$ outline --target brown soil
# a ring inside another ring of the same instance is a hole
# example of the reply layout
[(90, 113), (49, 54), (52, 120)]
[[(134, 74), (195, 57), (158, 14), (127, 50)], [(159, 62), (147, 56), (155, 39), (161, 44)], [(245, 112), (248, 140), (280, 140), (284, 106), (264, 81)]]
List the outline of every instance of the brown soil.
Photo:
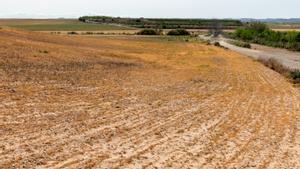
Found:
[(33, 33), (2, 29), (0, 35), (0, 168), (150, 168), (279, 168), (300, 168), (300, 117), (300, 91), (292, 86), (285, 78), (246, 57), (230, 51), (202, 44), (134, 37), (78, 37), (58, 36), (40, 33)]

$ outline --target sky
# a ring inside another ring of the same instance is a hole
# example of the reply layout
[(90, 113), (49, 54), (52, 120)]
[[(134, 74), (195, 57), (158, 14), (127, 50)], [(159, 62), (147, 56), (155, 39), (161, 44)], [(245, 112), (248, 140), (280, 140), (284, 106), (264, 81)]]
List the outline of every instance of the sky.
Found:
[(0, 18), (57, 18), (61, 17), (70, 18), (77, 18), (84, 15), (100, 15), (111, 16), (130, 17), (165, 18), (300, 18), (300, 0), (0, 0)]

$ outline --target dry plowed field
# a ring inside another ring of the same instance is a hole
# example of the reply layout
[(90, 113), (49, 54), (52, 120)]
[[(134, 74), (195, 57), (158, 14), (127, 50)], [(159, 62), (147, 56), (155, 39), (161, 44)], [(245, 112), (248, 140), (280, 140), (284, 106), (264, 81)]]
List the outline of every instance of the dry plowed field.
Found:
[(130, 169), (143, 168), (208, 168), (248, 168), (295, 169), (300, 168), (300, 91), (279, 74), (248, 58), (231, 51), (195, 42), (170, 41), (162, 39), (130, 37), (78, 37), (59, 36), (2, 29), (0, 36), (0, 168), (126, 168)]

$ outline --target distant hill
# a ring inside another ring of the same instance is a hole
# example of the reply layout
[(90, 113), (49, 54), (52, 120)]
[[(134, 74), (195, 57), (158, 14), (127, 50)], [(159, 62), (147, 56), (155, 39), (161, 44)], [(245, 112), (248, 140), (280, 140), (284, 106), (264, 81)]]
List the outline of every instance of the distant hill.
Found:
[(287, 19), (279, 18), (274, 18), (260, 19), (246, 18), (242, 18), (241, 21), (244, 22), (258, 22), (273, 23), (300, 23), (300, 18), (291, 18)]

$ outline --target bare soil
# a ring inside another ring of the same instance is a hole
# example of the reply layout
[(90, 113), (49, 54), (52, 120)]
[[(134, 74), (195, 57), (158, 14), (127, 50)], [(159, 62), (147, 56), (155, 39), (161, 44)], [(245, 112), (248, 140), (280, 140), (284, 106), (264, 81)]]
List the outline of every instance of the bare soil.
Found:
[(1, 29), (0, 37), (0, 168), (171, 168), (269, 168), (273, 169), (292, 168), (300, 168), (300, 91), (292, 86), (284, 77), (243, 55), (227, 50), (192, 42), (166, 41), (162, 40), (136, 37), (71, 37)]

